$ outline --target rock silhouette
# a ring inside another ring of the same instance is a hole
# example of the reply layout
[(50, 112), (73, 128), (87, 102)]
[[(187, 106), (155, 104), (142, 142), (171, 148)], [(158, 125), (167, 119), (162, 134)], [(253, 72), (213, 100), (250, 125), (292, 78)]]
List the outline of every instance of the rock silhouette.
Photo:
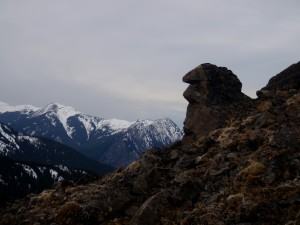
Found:
[[(80, 186), (69, 186), (46, 191), (38, 195), (32, 195), (23, 200), (18, 201), (1, 210), (0, 225), (30, 225), (35, 224), (46, 225), (94, 225), (98, 224), (113, 225), (158, 225), (233, 225), (296, 225), (300, 224), (300, 89), (299, 62), (273, 78), (266, 87), (260, 91), (258, 99), (253, 100), (241, 93), (241, 85), (236, 76), (228, 69), (208, 64), (201, 65), (184, 77), (184, 81), (192, 84), (184, 94), (190, 103), (185, 124), (187, 141), (180, 142), (163, 151), (149, 151), (139, 160), (124, 168), (96, 182)], [(214, 120), (207, 127), (203, 127), (209, 120)], [(204, 113), (202, 107), (210, 113)]]
[(187, 136), (193, 136), (193, 137), (206, 135), (214, 129), (224, 127), (232, 119), (241, 116), (240, 113), (246, 111), (241, 109), (247, 109), (251, 108), (251, 99), (241, 92), (242, 88), (242, 85), (236, 75), (226, 68), (207, 63), (199, 66), (185, 75), (182, 80), (190, 85), (184, 93), (184, 96), (189, 103), (187, 111), (187, 115), (184, 124), (184, 129)]

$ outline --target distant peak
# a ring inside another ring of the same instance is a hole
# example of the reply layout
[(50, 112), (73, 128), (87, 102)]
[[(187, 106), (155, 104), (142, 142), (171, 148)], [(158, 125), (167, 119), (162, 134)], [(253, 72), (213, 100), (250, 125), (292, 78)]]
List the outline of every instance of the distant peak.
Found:
[(52, 116), (56, 117), (60, 122), (66, 131), (69, 137), (72, 137), (72, 129), (68, 124), (68, 119), (73, 116), (80, 114), (82, 114), (80, 112), (76, 111), (73, 107), (67, 106), (57, 103), (51, 103), (42, 108), (34, 113), (33, 116), (36, 117), (47, 114), (49, 114)]
[(56, 111), (56, 109), (71, 108), (73, 109), (74, 108), (70, 106), (66, 106), (62, 104), (54, 102), (50, 103), (43, 108), (55, 109)]
[(47, 103), (46, 107), (64, 107), (66, 106), (56, 102), (52, 102), (48, 104)]
[(148, 126), (154, 123), (154, 121), (153, 120), (149, 120), (145, 119), (146, 120), (140, 120), (140, 119), (136, 121), (135, 124), (142, 124), (144, 126)]
[(70, 106), (66, 106), (59, 103), (49, 103), (49, 104), (39, 110), (38, 110), (36, 115), (40, 115), (49, 112), (59, 113), (74, 115), (81, 113), (77, 111), (72, 107)]
[(10, 105), (7, 103), (0, 101), (0, 113), (9, 112), (19, 111), (30, 112), (36, 111), (40, 108), (30, 105), (18, 105), (14, 106)]

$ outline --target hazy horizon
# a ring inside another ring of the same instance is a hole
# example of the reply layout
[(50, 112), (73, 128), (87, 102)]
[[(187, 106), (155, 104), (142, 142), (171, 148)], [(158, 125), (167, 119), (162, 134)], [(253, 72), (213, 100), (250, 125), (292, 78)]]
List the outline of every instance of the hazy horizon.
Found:
[(181, 1), (177, 0), (151, 1), (139, 0), (115, 1), (92, 0), (88, 1), (72, 0), (60, 0), (46, 1), (30, 0), (26, 1), (2, 0), (0, 4), (0, 72), (1, 76), (0, 89), (0, 100), (11, 105), (29, 104), (40, 107), (52, 102), (57, 102), (74, 108), (85, 113), (106, 118), (115, 118), (128, 120), (170, 118), (180, 125), (185, 117), (187, 103), (181, 95), (187, 86), (180, 80), (184, 74), (200, 64), (208, 62), (227, 67), (238, 75), (243, 84), (243, 92), (255, 98), (255, 92), (266, 84), (271, 77), (291, 64), (299, 61), (300, 16), (300, 2), (295, 0), (280, 1), (236, 0), (223, 1), (219, 0), (195, 0)]

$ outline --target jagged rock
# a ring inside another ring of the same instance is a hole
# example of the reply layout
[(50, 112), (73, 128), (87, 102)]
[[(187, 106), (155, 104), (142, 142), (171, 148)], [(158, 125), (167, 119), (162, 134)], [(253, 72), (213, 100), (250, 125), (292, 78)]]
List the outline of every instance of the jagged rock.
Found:
[[(212, 131), (204, 135), (198, 126), (192, 130), (196, 134), (194, 139), (174, 145), (163, 151), (148, 150), (140, 160), (97, 181), (86, 185), (67, 187), (62, 192), (61, 188), (47, 191), (39, 195), (32, 195), (23, 200), (17, 201), (0, 210), (0, 225), (30, 225), (34, 224), (47, 225), (51, 224), (60, 225), (72, 224), (81, 225), (141, 225), (152, 225), (156, 224), (167, 225), (227, 225), (231, 224), (240, 225), (299, 225), (300, 219), (300, 88), (295, 91), (285, 90), (275, 91), (272, 95), (252, 100), (241, 94), (237, 79), (226, 69), (204, 64), (206, 65), (198, 69), (183, 79), (195, 85), (205, 81), (204, 90), (209, 91), (205, 98), (197, 98), (189, 104), (199, 108), (202, 104), (213, 109), (223, 109), (230, 114), (230, 123), (222, 122), (220, 116), (217, 121), (221, 121), (220, 126), (206, 128)], [(238, 97), (227, 95), (219, 90), (232, 90), (223, 79), (223, 85), (218, 84), (218, 92), (212, 92), (212, 88), (202, 76), (206, 79), (216, 76), (215, 83), (221, 77), (225, 78), (231, 77)], [(233, 113), (228, 105), (238, 103), (248, 105), (254, 108), (237, 108), (239, 115)], [(285, 79), (292, 84), (299, 82), (300, 76), (294, 76), (295, 71), (291, 73), (285, 73)], [(203, 68), (208, 66), (215, 75), (206, 76), (209, 72), (203, 76)], [(194, 122), (208, 119), (195, 115)], [(218, 100), (219, 97), (228, 102), (224, 104)], [(241, 97), (246, 102), (239, 102)], [(281, 82), (280, 87), (287, 86)], [(216, 94), (213, 98), (207, 97)]]
[(214, 129), (224, 127), (231, 119), (241, 115), (245, 108), (249, 109), (251, 104), (251, 99), (241, 92), (242, 85), (238, 78), (231, 71), (224, 67), (219, 67), (207, 63), (199, 66), (185, 75), (182, 80), (190, 85), (184, 93), (184, 96), (189, 102), (186, 119), (184, 123), (184, 130), (187, 136), (204, 136)]

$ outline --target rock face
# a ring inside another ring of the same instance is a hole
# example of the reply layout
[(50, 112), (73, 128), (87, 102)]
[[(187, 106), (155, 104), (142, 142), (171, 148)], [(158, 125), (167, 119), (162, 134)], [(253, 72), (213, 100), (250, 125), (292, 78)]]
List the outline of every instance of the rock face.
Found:
[[(135, 225), (139, 224), (152, 225), (274, 225), (300, 225), (300, 87), (294, 84), (299, 83), (300, 77), (289, 69), (284, 72), (284, 79), (272, 86), (273, 94), (253, 100), (241, 94), (239, 81), (227, 69), (205, 64), (185, 78), (198, 92), (188, 91), (184, 94), (189, 100), (191, 105), (196, 103), (199, 108), (204, 104), (206, 108), (223, 109), (230, 114), (223, 119), (215, 110), (219, 124), (206, 128), (206, 135), (199, 126), (192, 127), (186, 122), (186, 128), (192, 131), (186, 135), (195, 135), (189, 141), (175, 144), (164, 151), (147, 151), (143, 157), (126, 168), (115, 172), (96, 182), (80, 186), (67, 186), (63, 189), (55, 189), (28, 197), (0, 210), (0, 225), (30, 225), (35, 224), (46, 225), (94, 225), (98, 224), (111, 225)], [(200, 116), (195, 111), (194, 124), (209, 119), (199, 110)], [(204, 67), (215, 68), (211, 70), (204, 69), (220, 75), (201, 75)], [(238, 107), (237, 103), (251, 106), (251, 111), (244, 107)], [(291, 83), (293, 90), (281, 87), (290, 87), (283, 80)], [(235, 113), (229, 105), (237, 106)], [(194, 100), (194, 94), (199, 93)], [(191, 116), (191, 110), (186, 116)], [(269, 86), (262, 90), (268, 90)], [(225, 121), (231, 119), (230, 123)]]
[(240, 116), (241, 109), (244, 108), (248, 109), (251, 108), (251, 99), (241, 92), (242, 85), (238, 78), (231, 71), (224, 67), (219, 67), (207, 63), (199, 66), (185, 75), (182, 80), (190, 85), (184, 93), (184, 96), (187, 100), (189, 102), (186, 119), (184, 123), (184, 130), (187, 136), (191, 136), (193, 137), (206, 135), (214, 129), (223, 127), (230, 122), (230, 119)]

